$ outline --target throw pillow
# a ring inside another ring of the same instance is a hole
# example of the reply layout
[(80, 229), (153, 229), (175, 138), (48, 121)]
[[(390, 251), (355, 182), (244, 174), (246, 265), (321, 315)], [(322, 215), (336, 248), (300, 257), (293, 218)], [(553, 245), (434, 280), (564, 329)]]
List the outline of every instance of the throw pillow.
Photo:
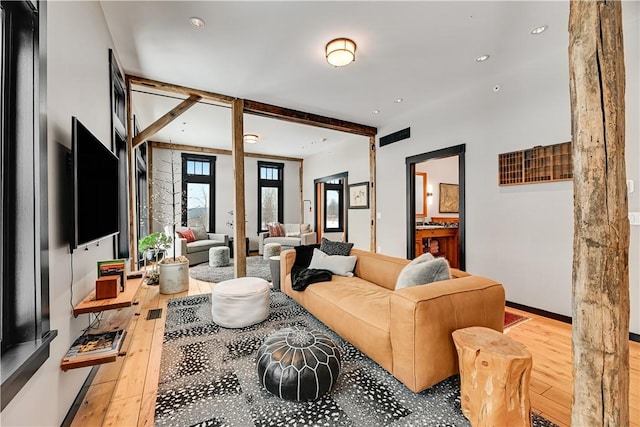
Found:
[(205, 229), (204, 226), (194, 226), (190, 229), (192, 230), (196, 240), (208, 240), (209, 238), (208, 234)]
[(311, 232), (311, 228), (310, 224), (301, 224), (300, 227), (300, 233), (303, 234), (309, 233)]
[(320, 251), (321, 251), (328, 255), (336, 255), (349, 256), (351, 249), (354, 244), (334, 241), (331, 241), (323, 237), (321, 242)]
[(187, 229), (187, 230), (180, 231), (176, 231), (177, 234), (182, 238), (186, 239), (187, 243), (193, 242), (197, 239), (196, 238), (192, 230), (191, 229)]
[(399, 275), (396, 284), (396, 290), (418, 285), (426, 284), (438, 281), (447, 280), (451, 278), (448, 261), (444, 258), (436, 258), (426, 261), (418, 262), (414, 264), (411, 263), (405, 266)]
[(313, 256), (313, 251), (321, 246), (318, 244), (313, 244), (311, 245), (305, 245), (295, 246), (294, 249), (296, 253), (294, 264), (296, 266), (307, 268), (309, 265)]
[(281, 225), (278, 222), (266, 225), (268, 226), (269, 237), (284, 237), (284, 231)]
[(358, 257), (354, 256), (329, 255), (318, 249), (314, 249), (313, 256), (309, 265), (309, 269), (330, 270), (333, 274), (342, 276), (353, 277), (353, 271)]

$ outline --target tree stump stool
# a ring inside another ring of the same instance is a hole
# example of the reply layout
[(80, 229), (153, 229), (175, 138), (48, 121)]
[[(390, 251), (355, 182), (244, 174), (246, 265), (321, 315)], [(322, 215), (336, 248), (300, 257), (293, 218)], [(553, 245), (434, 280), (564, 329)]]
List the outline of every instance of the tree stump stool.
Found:
[(529, 385), (532, 363), (532, 356), (525, 346), (517, 342), (500, 332), (484, 327), (471, 327), (454, 331), (452, 335), (458, 355), (461, 383), (461, 404), (463, 413), (474, 427), (485, 426), (531, 426)]

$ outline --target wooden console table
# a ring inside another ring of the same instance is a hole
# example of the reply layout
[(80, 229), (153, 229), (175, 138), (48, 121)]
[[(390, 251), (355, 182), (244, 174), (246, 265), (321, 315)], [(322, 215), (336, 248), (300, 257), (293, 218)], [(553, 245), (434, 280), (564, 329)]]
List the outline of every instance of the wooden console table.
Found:
[[(100, 333), (122, 329), (123, 330), (127, 329), (133, 317), (138, 309), (136, 298), (139, 290), (144, 278), (135, 278), (133, 279), (127, 279), (124, 292), (120, 292), (116, 298), (95, 300), (95, 289), (75, 306), (73, 312), (75, 317), (81, 314), (104, 312), (101, 319), (98, 327), (89, 331), (92, 333)], [(116, 360), (118, 354), (110, 354), (106, 355), (97, 355), (92, 357), (70, 358), (63, 358), (60, 368), (64, 371), (71, 369), (112, 362)]]
[(434, 238), (438, 241), (441, 253), (435, 256), (444, 256), (448, 261), (450, 266), (454, 268), (459, 268), (458, 249), (458, 228), (448, 227), (438, 227), (440, 228), (416, 229), (415, 234), (415, 256), (417, 257), (425, 253), (423, 243), (423, 239), (430, 239)]

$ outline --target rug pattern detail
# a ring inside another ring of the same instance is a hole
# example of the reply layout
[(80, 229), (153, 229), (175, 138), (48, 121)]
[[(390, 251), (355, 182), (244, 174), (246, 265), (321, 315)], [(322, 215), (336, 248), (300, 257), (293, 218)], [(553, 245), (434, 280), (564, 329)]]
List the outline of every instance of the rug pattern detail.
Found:
[[(211, 319), (211, 305), (210, 294), (172, 299), (168, 303), (155, 417), (155, 426), (368, 426), (470, 426), (469, 422), (461, 413), (459, 391), (459, 376), (454, 376), (420, 393), (413, 393), (391, 375), (316, 319), (300, 306), (281, 292), (271, 291), (270, 317), (262, 323), (238, 329), (228, 329), (215, 325)], [(257, 375), (256, 352), (266, 337), (283, 328), (297, 326), (318, 330), (330, 337), (339, 348), (342, 356), (341, 374), (333, 389), (316, 401), (298, 402), (282, 400), (268, 392), (261, 386)], [(554, 424), (534, 414), (533, 425), (537, 427), (550, 427)]]

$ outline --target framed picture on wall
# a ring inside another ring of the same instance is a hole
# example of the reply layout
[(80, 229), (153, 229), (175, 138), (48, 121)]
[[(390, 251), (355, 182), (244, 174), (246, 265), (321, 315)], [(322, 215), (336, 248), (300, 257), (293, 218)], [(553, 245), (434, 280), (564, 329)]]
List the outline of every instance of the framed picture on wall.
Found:
[(369, 209), (369, 182), (360, 182), (362, 183), (349, 184), (349, 209)]
[(453, 184), (439, 183), (439, 213), (459, 213), (459, 187), (457, 184)]

